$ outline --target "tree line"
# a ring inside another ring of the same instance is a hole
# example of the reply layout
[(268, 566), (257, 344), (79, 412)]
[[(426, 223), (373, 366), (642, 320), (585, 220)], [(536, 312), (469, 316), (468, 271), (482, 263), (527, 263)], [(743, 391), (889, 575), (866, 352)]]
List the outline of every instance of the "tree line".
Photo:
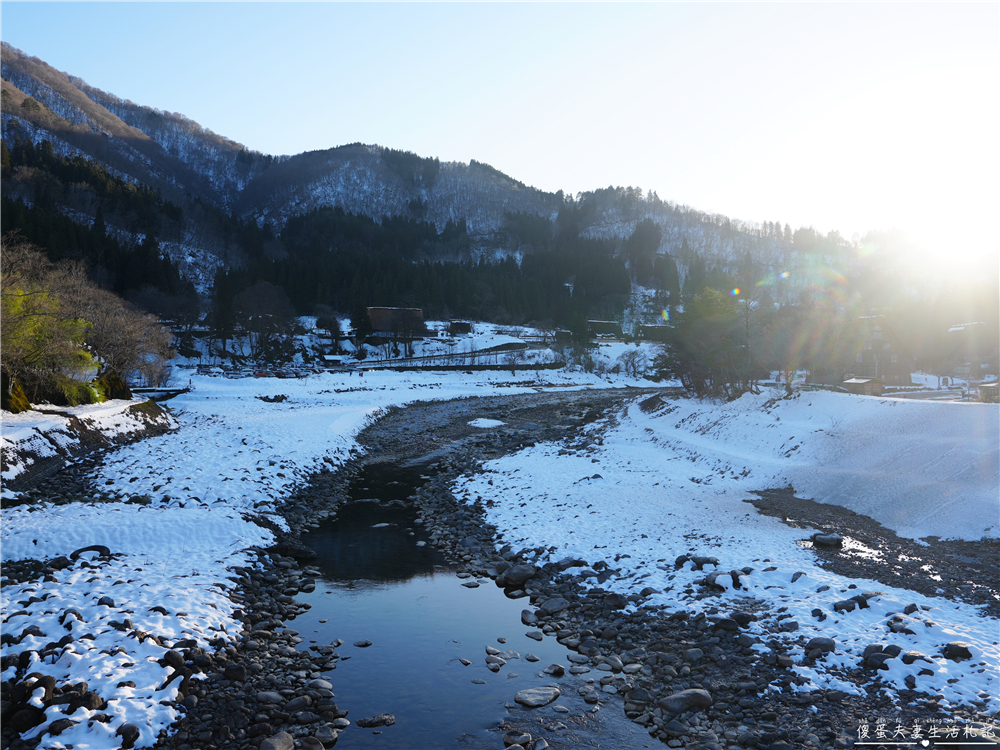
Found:
[(213, 323), (230, 331), (234, 325), (234, 297), (263, 280), (283, 289), (298, 315), (313, 314), (318, 305), (347, 313), (359, 305), (422, 307), (428, 316), (439, 318), (465, 317), (513, 324), (534, 321), (580, 330), (585, 327), (586, 316), (602, 306), (615, 309), (623, 306), (629, 292), (629, 277), (624, 259), (616, 255), (610, 242), (577, 238), (543, 247), (525, 256), (519, 264), (513, 257), (448, 262), (433, 260), (469, 243), (464, 221), (449, 222), (439, 234), (432, 223), (405, 217), (385, 218), (380, 224), (370, 217), (351, 214), (338, 207), (320, 209), (289, 219), (280, 235), (284, 257), (259, 257), (241, 268), (219, 269), (213, 291)]

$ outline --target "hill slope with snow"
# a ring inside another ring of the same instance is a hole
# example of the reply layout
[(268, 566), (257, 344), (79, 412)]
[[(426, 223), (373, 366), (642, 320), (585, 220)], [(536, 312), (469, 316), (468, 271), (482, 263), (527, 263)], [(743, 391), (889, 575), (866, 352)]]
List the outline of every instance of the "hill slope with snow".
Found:
[[(428, 219), (441, 231), (449, 221), (466, 221), (470, 237), (482, 248), (517, 252), (519, 243), (503, 236), (507, 213), (539, 215), (552, 222), (563, 205), (575, 206), (577, 227), (583, 237), (616, 240), (628, 238), (642, 219), (650, 219), (662, 229), (661, 251), (676, 254), (697, 253), (710, 265), (736, 266), (749, 252), (763, 266), (776, 269), (791, 251), (791, 243), (775, 229), (694, 210), (632, 187), (606, 188), (570, 198), (532, 188), (488, 165), (473, 161), (443, 163), (430, 175), (411, 174), (399, 167), (398, 154), (379, 145), (352, 144), (290, 156), (262, 155), (205, 128), (185, 116), (134, 103), (94, 87), (5, 43), (2, 47), (2, 72), (7, 98), (2, 115), (4, 139), (50, 140), (57, 155), (81, 154), (109, 167), (113, 173), (162, 191), (165, 197), (185, 206), (188, 221), (206, 225), (186, 227), (184, 245), (170, 248), (171, 255), (185, 267), (185, 273), (202, 288), (218, 264), (235, 262), (225, 250), (212, 246), (211, 221), (201, 221), (189, 200), (200, 201), (280, 229), (286, 218), (325, 206), (337, 206), (381, 220), (384, 215)], [(417, 163), (437, 161), (406, 153), (405, 157)], [(30, 96), (42, 109), (20, 106)]]

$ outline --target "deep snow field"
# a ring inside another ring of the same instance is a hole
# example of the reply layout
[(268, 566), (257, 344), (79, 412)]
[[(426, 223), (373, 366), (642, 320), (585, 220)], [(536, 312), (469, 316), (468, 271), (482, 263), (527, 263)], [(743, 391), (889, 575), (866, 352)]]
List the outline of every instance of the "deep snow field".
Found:
[[(741, 502), (750, 490), (794, 485), (798, 494), (865, 512), (903, 535), (972, 538), (997, 535), (998, 407), (937, 403), (807, 392), (785, 401), (778, 390), (725, 405), (674, 399), (648, 415), (633, 404), (614, 427), (595, 422), (596, 453), (558, 455), (558, 445), (540, 445), (488, 464), (489, 473), (463, 481), (455, 492), (494, 499), (490, 519), (515, 546), (555, 546), (554, 559), (573, 554), (592, 561), (629, 554), (614, 565), (634, 574), (629, 590), (651, 586), (662, 591), (652, 602), (693, 609), (703, 605), (681, 593), (699, 573), (672, 568), (676, 555), (691, 552), (717, 556), (722, 570), (752, 566), (748, 590), (725, 592), (733, 601), (749, 596), (788, 608), (805, 632), (836, 637), (839, 647), (823, 667), (795, 669), (820, 684), (856, 690), (836, 676), (837, 664), (856, 664), (859, 651), (872, 642), (893, 642), (934, 657), (936, 674), (919, 682), (956, 702), (989, 696), (990, 712), (999, 709), (997, 621), (981, 618), (975, 608), (863, 581), (850, 581), (823, 570), (796, 541), (805, 535)], [(248, 513), (275, 516), (283, 496), (323, 464), (336, 468), (358, 449), (354, 436), (388, 407), (423, 400), (526, 393), (548, 388), (608, 387), (608, 379), (580, 372), (374, 373), (325, 373), (298, 380), (193, 377), (194, 390), (167, 402), (181, 429), (109, 452), (94, 483), (122, 499), (145, 496), (148, 506), (117, 502), (3, 509), (2, 559), (50, 559), (98, 543), (121, 555), (96, 567), (55, 572), (56, 583), (9, 584), (2, 588), (3, 633), (17, 637), (31, 624), (42, 632), (2, 646), (3, 655), (38, 648), (71, 632), (76, 638), (54, 662), (37, 662), (28, 668), (66, 682), (83, 680), (109, 701), (110, 724), (86, 721), (98, 712), (80, 708), (70, 717), (79, 723), (56, 737), (44, 734), (40, 747), (116, 748), (115, 729), (127, 720), (142, 729), (136, 747), (148, 746), (178, 715), (174, 706), (159, 703), (175, 697), (176, 683), (157, 691), (171, 671), (155, 662), (165, 649), (115, 629), (110, 621), (131, 618), (135, 628), (177, 639), (235, 638), (239, 633), (226, 570), (247, 563), (246, 547), (268, 544), (271, 534), (244, 517)], [(839, 598), (850, 583), (884, 592), (873, 607), (814, 625), (809, 610)], [(930, 605), (917, 636), (888, 635), (884, 614), (912, 602)], [(935, 658), (940, 646), (953, 639), (970, 642), (975, 659), (960, 664)], [(32, 434), (30, 418), (3, 414), (3, 440)], [(895, 659), (887, 678), (900, 686), (911, 669)], [(104, 405), (92, 408), (110, 422), (122, 409)], [(57, 622), (68, 607), (79, 609), (80, 618)], [(53, 705), (40, 729), (62, 715)], [(257, 397), (280, 395), (288, 400), (268, 404)], [(614, 385), (652, 385), (615, 377)], [(117, 688), (123, 679), (135, 682), (135, 688)]]

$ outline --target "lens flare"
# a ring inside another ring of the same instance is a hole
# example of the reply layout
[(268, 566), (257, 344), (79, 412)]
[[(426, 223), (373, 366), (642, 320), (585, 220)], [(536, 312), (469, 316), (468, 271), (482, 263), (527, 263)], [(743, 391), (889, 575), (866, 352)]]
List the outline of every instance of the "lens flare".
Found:
[(741, 291), (739, 287), (735, 288), (731, 291), (732, 296), (737, 296), (739, 295)]
[(666, 322), (669, 322), (670, 318), (669, 312), (666, 308), (661, 311), (661, 315), (662, 319)]
[(779, 278), (784, 279), (785, 279), (789, 278), (790, 274), (788, 271), (783, 271), (779, 276)]

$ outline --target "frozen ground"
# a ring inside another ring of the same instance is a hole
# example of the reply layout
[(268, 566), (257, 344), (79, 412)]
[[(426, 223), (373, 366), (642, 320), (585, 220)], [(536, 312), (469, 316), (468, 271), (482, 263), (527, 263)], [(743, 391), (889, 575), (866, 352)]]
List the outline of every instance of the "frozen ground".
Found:
[[(788, 607), (805, 631), (834, 635), (842, 646), (832, 666), (806, 674), (818, 683), (851, 687), (837, 675), (836, 665), (850, 663), (867, 643), (895, 641), (935, 659), (935, 676), (921, 683), (940, 689), (949, 700), (968, 700), (985, 691), (996, 709), (997, 623), (979, 618), (974, 608), (893, 590), (866, 580), (849, 582), (815, 566), (810, 553), (794, 544), (803, 535), (741, 503), (748, 490), (793, 484), (802, 495), (846, 504), (908, 534), (974, 537), (997, 534), (997, 406), (931, 403), (808, 393), (789, 401), (752, 397), (727, 405), (673, 401), (648, 414), (633, 406), (593, 454), (558, 455), (558, 445), (541, 445), (491, 464), (489, 474), (469, 480), (459, 491), (494, 498), (491, 521), (504, 530), (508, 541), (558, 547), (554, 555), (577, 554), (592, 561), (619, 555), (635, 591), (649, 585), (663, 591), (654, 602), (697, 608), (682, 591), (699, 574), (672, 566), (676, 554), (699, 551), (720, 558), (720, 569), (754, 566), (746, 591), (727, 591), (725, 597), (753, 596)], [(194, 378), (194, 391), (168, 402), (182, 429), (110, 452), (95, 481), (113, 495), (149, 504), (115, 502), (3, 509), (3, 560), (50, 559), (96, 543), (108, 546), (116, 557), (55, 573), (55, 582), (5, 585), (0, 594), (5, 632), (18, 639), (30, 624), (40, 629), (2, 647), (3, 655), (38, 649), (70, 632), (76, 640), (30, 669), (66, 681), (84, 680), (109, 703), (110, 724), (93, 721), (98, 711), (80, 707), (70, 718), (78, 723), (57, 736), (43, 735), (41, 747), (118, 748), (114, 732), (126, 720), (141, 728), (138, 747), (149, 745), (177, 716), (175, 707), (159, 703), (172, 697), (176, 682), (160, 690), (172, 670), (157, 663), (165, 648), (133, 637), (134, 631), (156, 632), (167, 645), (188, 637), (202, 644), (237, 633), (226, 570), (246, 563), (245, 547), (268, 543), (271, 534), (249, 520), (251, 514), (274, 515), (284, 495), (323, 463), (337, 467), (356, 449), (355, 435), (387, 407), (422, 400), (533, 392), (541, 388), (608, 387), (607, 377), (562, 371), (537, 373), (412, 373), (322, 374), (299, 380)], [(845, 596), (848, 584), (884, 591), (874, 608), (829, 619), (818, 628), (808, 611)], [(886, 634), (885, 615), (912, 602), (934, 608), (915, 614), (917, 637)], [(975, 658), (962, 664), (941, 661), (935, 654), (941, 643), (958, 639), (970, 642)], [(4, 440), (14, 440), (39, 426), (4, 414)], [(92, 409), (97, 423), (119, 419), (115, 404)], [(899, 686), (911, 670), (900, 663), (888, 675)], [(944, 488), (951, 488), (947, 513), (935, 512)], [(48, 709), (43, 727), (64, 715), (56, 705)], [(127, 617), (135, 631), (115, 629)], [(284, 402), (262, 401), (281, 394)], [(129, 679), (135, 688), (116, 687)]]
[[(634, 403), (616, 426), (594, 424), (595, 445), (568, 454), (556, 444), (539, 445), (486, 464), (486, 472), (460, 482), (455, 491), (469, 500), (489, 499), (487, 515), (515, 548), (551, 547), (550, 560), (575, 555), (592, 563), (605, 559), (628, 580), (609, 586), (626, 594), (650, 587), (661, 591), (646, 602), (691, 610), (720, 606), (718, 598), (696, 599), (698, 573), (690, 561), (675, 571), (674, 560), (683, 554), (716, 556), (720, 571), (754, 567), (737, 591), (726, 574), (716, 579), (727, 588), (721, 596), (735, 607), (754, 599), (769, 603), (771, 618), (780, 606), (801, 626), (799, 631), (779, 636), (791, 642), (803, 635), (835, 637), (838, 651), (817, 668), (795, 667), (815, 685), (859, 692), (842, 674), (856, 666), (867, 645), (896, 643), (906, 651), (921, 651), (931, 662), (893, 660), (882, 681), (903, 689), (906, 678), (929, 666), (935, 675), (918, 677), (919, 687), (953, 702), (987, 701), (990, 713), (1000, 709), (998, 621), (981, 617), (978, 608), (888, 587), (875, 581), (846, 579), (820, 567), (811, 551), (796, 543), (809, 535), (758, 512), (743, 500), (754, 490), (793, 485), (800, 496), (835, 502), (871, 516), (903, 535), (973, 538), (998, 536), (998, 414), (996, 405), (935, 403), (859, 397), (825, 392), (803, 392), (786, 401), (777, 391), (720, 405), (678, 398), (644, 410)], [(879, 591), (870, 608), (838, 614), (832, 604), (864, 591)], [(955, 639), (969, 642), (974, 659), (961, 663), (944, 660), (940, 648)], [(914, 635), (888, 632), (888, 620), (913, 602), (919, 609), (906, 619)], [(772, 620), (753, 625), (760, 634), (777, 628)], [(822, 623), (810, 613), (818, 607), (829, 616)], [(801, 645), (789, 653), (803, 655)]]

